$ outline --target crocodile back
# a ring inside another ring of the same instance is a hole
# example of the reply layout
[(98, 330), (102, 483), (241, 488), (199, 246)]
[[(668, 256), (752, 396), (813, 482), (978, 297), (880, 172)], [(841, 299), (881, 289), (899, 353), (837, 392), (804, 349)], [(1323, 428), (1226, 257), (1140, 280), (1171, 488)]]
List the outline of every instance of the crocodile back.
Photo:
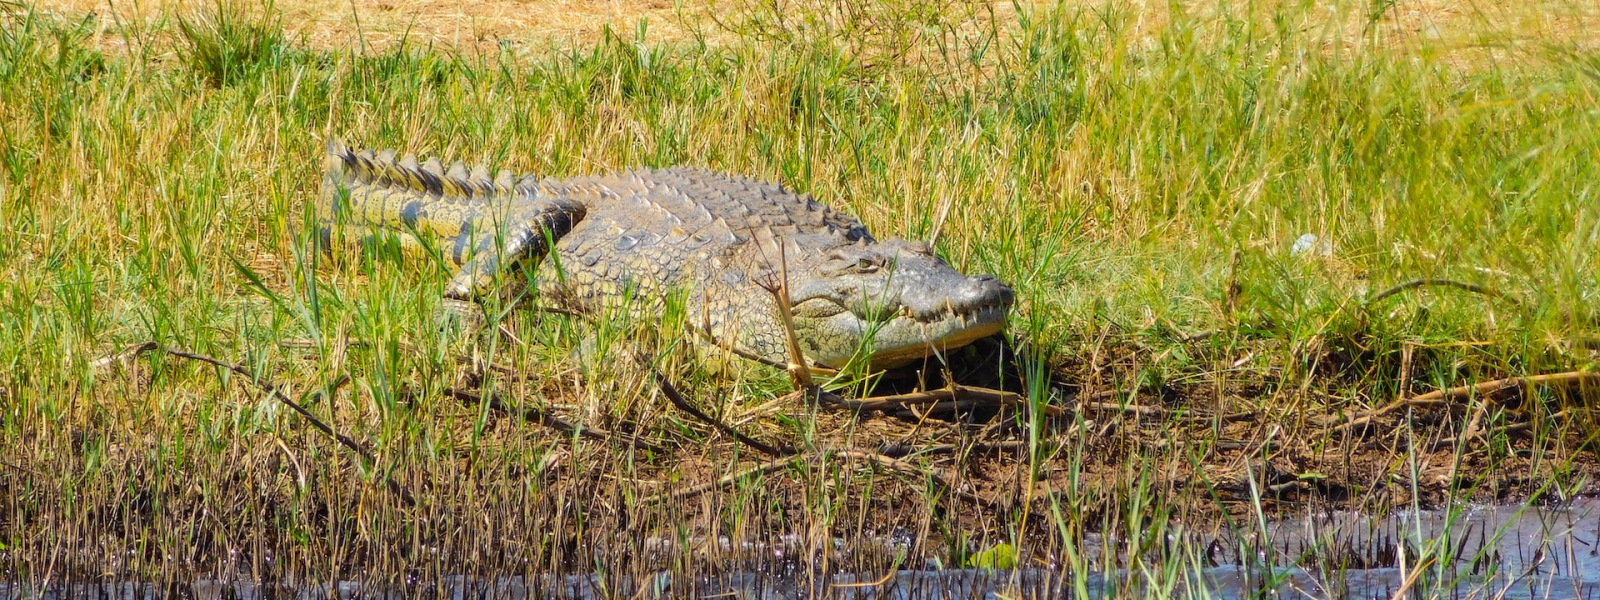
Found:
[(771, 273), (779, 258), (778, 242), (785, 242), (787, 252), (797, 252), (796, 242), (805, 239), (807, 247), (873, 240), (862, 223), (853, 217), (779, 186), (752, 179), (681, 167), (662, 170), (642, 170), (546, 182), (541, 194), (569, 198), (588, 207), (587, 217), (556, 245), (565, 282), (550, 272), (540, 276), (542, 293), (577, 310), (593, 310), (625, 297), (629, 286), (640, 296), (654, 297), (673, 290), (688, 290), (692, 305), (716, 305), (715, 299), (704, 298), (718, 288), (735, 288)]

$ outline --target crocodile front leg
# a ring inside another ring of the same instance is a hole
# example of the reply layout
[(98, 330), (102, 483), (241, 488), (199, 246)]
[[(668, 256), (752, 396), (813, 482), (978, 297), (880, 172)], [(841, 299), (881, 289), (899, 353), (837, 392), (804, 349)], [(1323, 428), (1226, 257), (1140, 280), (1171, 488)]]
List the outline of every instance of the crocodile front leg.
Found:
[(469, 247), (473, 248), (470, 257), (464, 257), (459, 270), (446, 287), (445, 297), (456, 300), (469, 300), (478, 299), (492, 292), (499, 281), (507, 281), (507, 276), (517, 273), (522, 265), (537, 262), (549, 254), (553, 243), (568, 233), (586, 215), (585, 206), (567, 198), (554, 197), (537, 199), (521, 212), (504, 235), (476, 235), (472, 232), (464, 232), (455, 242), (457, 255)]
[(549, 255), (555, 241), (566, 235), (586, 215), (585, 206), (565, 197), (538, 198), (520, 211), (504, 234), (477, 235), (470, 231), (464, 232), (455, 240), (453, 258), (461, 267), (447, 285), (437, 316), (445, 320), (456, 320), (468, 333), (474, 333), (487, 324), (481, 305), (483, 299), (510, 284), (510, 289), (525, 289), (530, 282), (519, 279), (532, 270), (523, 270)]

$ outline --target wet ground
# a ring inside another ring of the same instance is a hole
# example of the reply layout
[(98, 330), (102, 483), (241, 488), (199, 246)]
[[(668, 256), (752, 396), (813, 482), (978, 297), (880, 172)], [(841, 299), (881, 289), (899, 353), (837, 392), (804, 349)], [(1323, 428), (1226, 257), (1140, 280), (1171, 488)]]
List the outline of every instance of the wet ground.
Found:
[[(1146, 555), (1166, 558), (1126, 561), (1126, 541), (1103, 535), (1088, 535), (1076, 561), (1020, 553), (1015, 569), (940, 569), (863, 573), (829, 572), (820, 557), (800, 557), (798, 543), (736, 544), (724, 539), (708, 545), (700, 539), (696, 556), (719, 552), (742, 566), (717, 575), (677, 576), (665, 570), (640, 579), (597, 573), (562, 577), (450, 577), (442, 581), (380, 586), (346, 580), (335, 586), (262, 586), (250, 581), (201, 580), (169, 585), (125, 582), (34, 582), (30, 585), (0, 584), (0, 599), (136, 599), (178, 596), (212, 599), (429, 597), (444, 598), (602, 598), (709, 597), (763, 599), (816, 598), (994, 598), (1117, 597), (1310, 598), (1394, 598), (1408, 588), (1414, 598), (1600, 599), (1600, 499), (1580, 498), (1559, 506), (1467, 506), (1452, 510), (1399, 511), (1381, 518), (1351, 513), (1332, 513), (1229, 527), (1203, 533), (1171, 528)], [(898, 545), (892, 538), (854, 545), (837, 542), (832, 552), (894, 553)], [(640, 550), (645, 553), (672, 553), (674, 545), (662, 542)]]

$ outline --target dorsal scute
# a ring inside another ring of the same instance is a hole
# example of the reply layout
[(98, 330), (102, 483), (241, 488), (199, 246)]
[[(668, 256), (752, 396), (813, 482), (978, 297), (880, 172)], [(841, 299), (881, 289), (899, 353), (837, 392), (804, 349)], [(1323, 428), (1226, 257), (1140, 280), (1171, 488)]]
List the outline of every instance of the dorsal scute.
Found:
[(338, 138), (328, 140), (327, 151), (330, 158), (327, 164), (328, 176), (348, 184), (357, 183), (374, 187), (401, 188), (441, 197), (464, 199), (485, 199), (504, 194), (537, 192), (538, 178), (530, 174), (522, 176), (518, 182), (508, 171), (502, 171), (498, 178), (491, 178), (489, 170), (483, 166), (468, 167), (458, 160), (447, 170), (438, 158), (430, 158), (419, 164), (417, 157), (409, 154), (397, 160), (393, 149), (353, 151)]
[(537, 194), (540, 186), (540, 182), (537, 176), (530, 174), (525, 174), (518, 179), (514, 185), (513, 189), (518, 193), (532, 195)]
[(864, 225), (850, 214), (834, 210), (807, 194), (802, 194), (784, 186), (754, 178), (691, 167), (678, 166), (659, 170), (637, 170), (634, 174), (649, 183), (646, 187), (665, 186), (676, 191), (670, 196), (682, 200), (670, 212), (688, 222), (709, 222), (719, 217), (726, 220), (725, 227), (743, 237), (786, 237), (803, 234), (840, 237), (841, 241), (872, 240)]

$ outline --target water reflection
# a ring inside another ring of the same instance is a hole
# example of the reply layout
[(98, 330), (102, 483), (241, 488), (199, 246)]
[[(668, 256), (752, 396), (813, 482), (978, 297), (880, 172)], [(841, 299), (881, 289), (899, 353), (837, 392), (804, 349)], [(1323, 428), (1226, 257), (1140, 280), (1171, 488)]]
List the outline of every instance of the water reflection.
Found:
[[(635, 598), (845, 599), (1202, 597), (1219, 598), (1394, 598), (1405, 588), (1416, 598), (1600, 599), (1600, 499), (1579, 499), (1561, 507), (1473, 506), (1454, 511), (1404, 511), (1380, 518), (1351, 513), (1333, 513), (1267, 523), (1266, 527), (1217, 528), (1203, 534), (1173, 527), (1160, 557), (1119, 565), (1127, 546), (1114, 537), (1093, 535), (1086, 538), (1077, 562), (1024, 554), (1018, 570), (938, 569), (897, 571), (877, 574), (819, 572), (819, 564), (796, 563), (795, 548), (722, 543), (710, 547), (741, 556), (742, 567), (719, 575), (676, 576), (666, 571), (635, 579), (599, 574), (559, 577), (454, 577), (399, 586), (342, 582), (337, 585), (262, 586), (250, 581), (203, 580), (168, 585), (122, 582), (35, 582), (31, 584), (0, 584), (0, 600), (84, 599), (133, 600), (182, 596), (207, 599), (338, 598)], [(837, 551), (895, 552), (897, 542), (878, 540), (859, 548), (839, 543)], [(671, 552), (668, 546), (640, 549), (644, 553)], [(750, 561), (765, 553), (771, 561)]]

